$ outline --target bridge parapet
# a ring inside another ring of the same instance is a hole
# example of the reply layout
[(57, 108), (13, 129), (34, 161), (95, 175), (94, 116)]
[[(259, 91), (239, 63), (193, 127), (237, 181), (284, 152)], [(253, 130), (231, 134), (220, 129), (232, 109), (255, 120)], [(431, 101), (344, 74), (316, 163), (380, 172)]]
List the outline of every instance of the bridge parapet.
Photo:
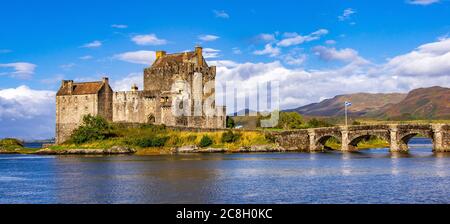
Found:
[(369, 125), (332, 127), (280, 132), (276, 134), (278, 143), (283, 147), (290, 150), (296, 149), (302, 151), (322, 151), (326, 149), (325, 144), (330, 138), (335, 138), (342, 143), (341, 151), (350, 151), (355, 150), (359, 142), (371, 136), (375, 136), (390, 142), (391, 151), (396, 152), (408, 151), (408, 143), (411, 138), (418, 135), (426, 136), (433, 140), (433, 151), (450, 151), (450, 124), (384, 124), (382, 125)]

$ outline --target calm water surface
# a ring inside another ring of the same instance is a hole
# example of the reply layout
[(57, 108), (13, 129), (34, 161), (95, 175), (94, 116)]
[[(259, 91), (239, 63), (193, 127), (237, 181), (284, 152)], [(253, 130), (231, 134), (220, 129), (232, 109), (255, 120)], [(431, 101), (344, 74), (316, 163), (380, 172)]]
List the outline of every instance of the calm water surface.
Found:
[(390, 154), (387, 149), (374, 149), (353, 153), (334, 152), (309, 154), (305, 153), (228, 154), (157, 156), (140, 157), (136, 156), (85, 157), (74, 156), (70, 157), (8, 155), (0, 155), (0, 203), (450, 203), (450, 154), (446, 153), (435, 154), (431, 152), (430, 142), (425, 139), (414, 139), (411, 152), (407, 154)]

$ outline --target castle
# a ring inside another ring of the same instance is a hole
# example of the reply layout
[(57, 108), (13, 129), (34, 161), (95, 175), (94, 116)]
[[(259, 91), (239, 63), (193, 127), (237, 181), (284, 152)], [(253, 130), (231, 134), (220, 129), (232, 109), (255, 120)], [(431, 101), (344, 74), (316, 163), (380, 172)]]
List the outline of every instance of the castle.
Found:
[(168, 54), (164, 51), (157, 51), (155, 61), (152, 66), (144, 70), (144, 88), (141, 92), (136, 85), (131, 85), (131, 91), (116, 92), (110, 87), (108, 78), (95, 82), (84, 82), (76, 83), (71, 80), (64, 80), (56, 96), (56, 143), (60, 144), (68, 140), (73, 132), (82, 122), (82, 118), (86, 115), (102, 116), (110, 122), (119, 123), (162, 124), (169, 126), (180, 127), (205, 128), (226, 128), (226, 108), (215, 104), (215, 89), (216, 67), (208, 65), (203, 56), (203, 49), (197, 45), (194, 51), (174, 54)]

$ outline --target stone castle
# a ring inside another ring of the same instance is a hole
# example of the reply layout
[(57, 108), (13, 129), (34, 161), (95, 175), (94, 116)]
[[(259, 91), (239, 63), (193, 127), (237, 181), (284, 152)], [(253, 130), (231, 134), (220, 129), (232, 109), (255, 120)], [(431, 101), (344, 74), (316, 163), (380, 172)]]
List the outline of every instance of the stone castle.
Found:
[(82, 122), (82, 118), (86, 115), (102, 116), (110, 122), (119, 123), (162, 124), (169, 126), (180, 127), (205, 128), (226, 128), (226, 107), (215, 106), (215, 89), (216, 67), (208, 65), (203, 56), (203, 51), (202, 47), (196, 47), (194, 51), (174, 54), (168, 54), (164, 51), (156, 51), (156, 59), (152, 66), (144, 70), (144, 88), (141, 92), (136, 85), (131, 85), (131, 91), (114, 92), (109, 83), (109, 79), (104, 77), (102, 81), (76, 83), (71, 80), (64, 80), (56, 96), (56, 143), (60, 144), (68, 140), (73, 132)]

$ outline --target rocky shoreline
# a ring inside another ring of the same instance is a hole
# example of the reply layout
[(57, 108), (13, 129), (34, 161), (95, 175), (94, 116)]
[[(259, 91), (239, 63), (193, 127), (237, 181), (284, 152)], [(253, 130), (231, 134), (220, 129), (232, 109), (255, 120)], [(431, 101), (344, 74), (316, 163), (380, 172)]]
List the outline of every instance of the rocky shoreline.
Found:
[(116, 146), (109, 149), (77, 149), (59, 150), (43, 149), (38, 151), (32, 154), (41, 155), (118, 155), (129, 154), (133, 154), (137, 152), (137, 150), (128, 147), (124, 147)]
[[(76, 149), (58, 150), (54, 150), (47, 148), (39, 150), (34, 152), (30, 152), (24, 153), (19, 150), (12, 151), (8, 150), (0, 150), (0, 154), (22, 154), (45, 155), (131, 155), (136, 154), (140, 151), (129, 147), (115, 146), (109, 149)], [(280, 152), (295, 151), (285, 149), (279, 146), (269, 145), (258, 145), (260, 146), (242, 147), (238, 149), (218, 148), (200, 148), (197, 146), (185, 146), (169, 150), (171, 154), (175, 154), (198, 153), (245, 153), (268, 152)]]

